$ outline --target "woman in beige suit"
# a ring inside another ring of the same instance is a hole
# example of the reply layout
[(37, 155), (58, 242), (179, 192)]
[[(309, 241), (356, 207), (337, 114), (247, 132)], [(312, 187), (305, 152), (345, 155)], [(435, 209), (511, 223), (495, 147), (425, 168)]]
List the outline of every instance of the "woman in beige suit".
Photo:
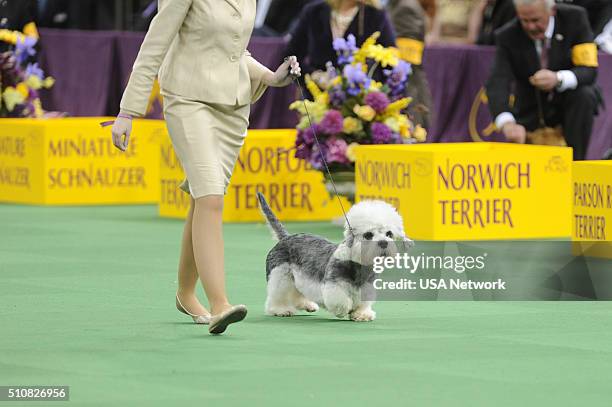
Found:
[[(196, 323), (209, 323), (209, 332), (216, 334), (224, 332), (228, 324), (244, 319), (247, 311), (244, 305), (231, 306), (227, 298), (225, 286), (222, 220), (223, 199), (241, 146), (246, 135), (250, 105), (260, 97), (268, 86), (286, 86), (296, 77), (300, 76), (300, 67), (295, 57), (289, 57), (274, 73), (257, 62), (246, 50), (253, 28), (256, 6), (256, 0), (160, 0), (158, 15), (153, 20), (142, 45), (120, 105), (121, 110), (112, 129), (113, 141), (116, 147), (124, 151), (127, 147), (131, 130), (131, 119), (144, 115), (154, 80), (159, 75), (160, 88), (164, 97), (164, 115), (173, 145), (186, 174), (186, 179), (179, 187), (191, 195), (191, 205), (184, 229), (178, 274), (177, 309), (191, 316)], [(209, 301), (210, 313), (196, 299), (195, 288), (199, 276)]]

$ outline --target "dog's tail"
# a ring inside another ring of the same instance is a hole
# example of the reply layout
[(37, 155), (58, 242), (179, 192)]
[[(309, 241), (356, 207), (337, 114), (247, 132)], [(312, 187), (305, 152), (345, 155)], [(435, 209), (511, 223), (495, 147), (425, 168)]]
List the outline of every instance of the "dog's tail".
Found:
[(273, 236), (276, 240), (280, 240), (290, 235), (272, 211), (267, 202), (265, 198), (261, 192), (257, 192), (258, 199), (260, 208), (272, 232)]

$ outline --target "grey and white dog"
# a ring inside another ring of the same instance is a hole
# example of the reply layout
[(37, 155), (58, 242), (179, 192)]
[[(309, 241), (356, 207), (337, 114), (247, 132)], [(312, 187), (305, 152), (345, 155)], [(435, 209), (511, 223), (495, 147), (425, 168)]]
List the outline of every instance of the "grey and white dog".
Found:
[(339, 318), (349, 317), (352, 321), (373, 321), (377, 315), (372, 308), (374, 298), (370, 295), (363, 296), (366, 290), (372, 290), (371, 283), (374, 277), (371, 267), (364, 267), (372, 264), (375, 256), (392, 256), (398, 251), (395, 242), (400, 241), (412, 246), (412, 242), (404, 233), (402, 218), (392, 206), (382, 201), (362, 201), (353, 206), (346, 215), (351, 225), (345, 224), (344, 239), (341, 243), (337, 244), (319, 236), (303, 233), (289, 234), (272, 211), (261, 193), (257, 193), (260, 207), (272, 231), (273, 236), (278, 242), (268, 253), (266, 261), (267, 296), (264, 310), (268, 315), (283, 316), (293, 316), (299, 309), (314, 313), (321, 306)]

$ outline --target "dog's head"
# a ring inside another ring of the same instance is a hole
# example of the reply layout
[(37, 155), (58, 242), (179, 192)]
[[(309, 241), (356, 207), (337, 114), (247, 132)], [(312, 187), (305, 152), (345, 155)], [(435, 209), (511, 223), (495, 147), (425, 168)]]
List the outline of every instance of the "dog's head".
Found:
[(372, 265), (373, 258), (379, 256), (393, 256), (401, 247), (412, 247), (415, 243), (405, 235), (402, 218), (393, 206), (383, 201), (375, 200), (360, 201), (350, 209), (347, 215), (351, 228), (345, 223), (344, 238), (333, 255), (337, 258), (343, 260), (350, 260), (363, 265)]

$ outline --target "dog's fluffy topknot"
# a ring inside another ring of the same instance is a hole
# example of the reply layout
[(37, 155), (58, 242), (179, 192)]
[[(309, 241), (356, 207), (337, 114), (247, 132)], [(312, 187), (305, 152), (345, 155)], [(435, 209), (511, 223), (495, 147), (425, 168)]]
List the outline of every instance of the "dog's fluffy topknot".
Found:
[[(385, 227), (394, 226), (399, 232), (404, 233), (403, 222), (401, 217), (393, 206), (383, 201), (377, 200), (365, 200), (353, 205), (347, 214), (349, 221), (354, 233), (362, 233), (374, 227)], [(350, 232), (345, 221), (345, 229), (344, 234), (346, 238)]]

